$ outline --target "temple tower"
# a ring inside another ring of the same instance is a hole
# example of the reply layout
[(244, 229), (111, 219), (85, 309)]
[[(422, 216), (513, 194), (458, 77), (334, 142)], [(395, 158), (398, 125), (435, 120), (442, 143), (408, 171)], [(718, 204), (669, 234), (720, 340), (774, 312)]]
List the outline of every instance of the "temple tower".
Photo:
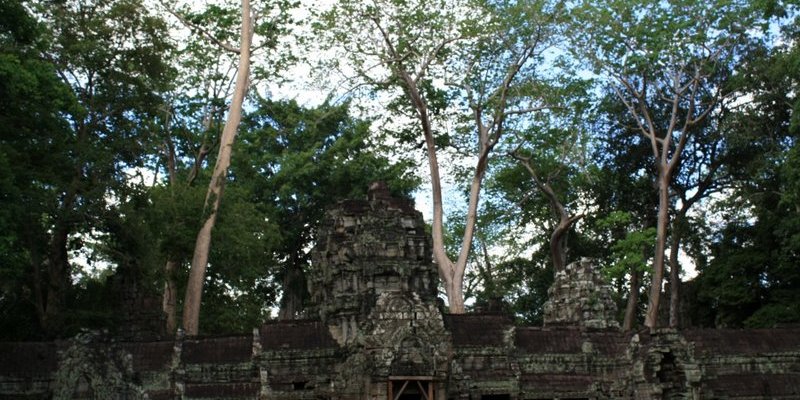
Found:
[(446, 380), (451, 341), (449, 334), (445, 329), (441, 309), (437, 300), (438, 272), (431, 260), (431, 238), (426, 232), (422, 216), (408, 200), (393, 198), (385, 184), (376, 182), (370, 186), (367, 200), (346, 200), (327, 212), (319, 227), (317, 244), (312, 251), (313, 270), (310, 275), (310, 289), (313, 303), (317, 304), (319, 316), (328, 327), (333, 338), (347, 350), (348, 357), (339, 368), (342, 372), (332, 385), (357, 398), (382, 398), (388, 392), (396, 396), (422, 392), (426, 396), (439, 391)]

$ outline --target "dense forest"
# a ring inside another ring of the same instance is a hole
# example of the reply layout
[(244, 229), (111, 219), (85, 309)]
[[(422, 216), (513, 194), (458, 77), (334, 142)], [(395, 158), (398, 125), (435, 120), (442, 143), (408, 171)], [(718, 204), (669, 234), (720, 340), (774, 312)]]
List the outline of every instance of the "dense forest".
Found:
[(248, 331), (267, 319), (308, 318), (306, 277), (317, 224), (326, 209), (346, 198), (363, 198), (371, 181), (385, 181), (395, 196), (419, 199), (430, 225), (434, 260), (442, 276), (441, 296), (452, 314), (500, 306), (523, 324), (541, 324), (541, 307), (555, 272), (587, 256), (614, 286), (623, 329), (671, 327), (767, 327), (800, 322), (800, 159), (795, 143), (800, 132), (800, 24), (797, 1), (519, 0), (338, 0), (322, 5), (281, 0), (179, 2), (174, 0), (0, 0), (0, 340), (36, 340), (71, 336), (83, 329), (118, 330), (128, 293), (151, 298), (166, 333), (182, 327), (191, 335)]

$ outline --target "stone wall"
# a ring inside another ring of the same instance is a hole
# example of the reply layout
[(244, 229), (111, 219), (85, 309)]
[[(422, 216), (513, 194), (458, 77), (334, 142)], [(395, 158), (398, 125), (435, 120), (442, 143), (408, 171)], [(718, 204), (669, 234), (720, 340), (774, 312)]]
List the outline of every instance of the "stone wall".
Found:
[[(434, 336), (403, 334), (405, 327), (378, 333), (359, 350), (339, 345), (320, 321), (298, 321), (267, 324), (252, 335), (193, 339), (181, 338), (165, 342), (117, 342), (100, 336), (82, 335), (71, 341), (55, 343), (0, 343), (0, 399), (99, 398), (128, 399), (385, 399), (389, 377), (425, 373), (436, 381), (437, 398), (486, 399), (498, 396), (513, 399), (556, 399), (561, 398), (632, 399), (677, 398), (702, 399), (800, 399), (800, 329), (662, 331), (622, 335), (614, 331), (583, 330), (576, 327), (540, 328), (515, 326), (507, 318), (495, 315), (446, 315), (442, 327), (426, 326), (426, 331), (446, 341), (418, 343)], [(391, 324), (404, 324), (391, 317)]]

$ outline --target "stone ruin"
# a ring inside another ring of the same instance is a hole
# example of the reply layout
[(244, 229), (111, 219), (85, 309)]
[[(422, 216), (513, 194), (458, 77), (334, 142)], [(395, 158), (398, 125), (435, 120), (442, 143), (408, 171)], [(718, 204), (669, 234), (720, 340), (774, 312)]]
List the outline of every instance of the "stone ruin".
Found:
[[(438, 271), (431, 261), (431, 243), (421, 215), (409, 201), (392, 198), (385, 184), (377, 183), (370, 188), (368, 201), (350, 200), (344, 201), (335, 209), (329, 211), (318, 227), (318, 241), (312, 251), (312, 262), (315, 267), (309, 275), (309, 289), (321, 319), (330, 327), (333, 336), (341, 346), (359, 340), (363, 325), (373, 323), (376, 317), (386, 319), (379, 308), (391, 299), (408, 302), (405, 313), (413, 313), (416, 308), (435, 303), (438, 287)], [(410, 314), (398, 316), (408, 320)]]
[(600, 329), (619, 328), (619, 324), (616, 319), (617, 307), (611, 295), (612, 291), (611, 286), (603, 281), (597, 269), (589, 259), (583, 259), (577, 262), (567, 265), (563, 271), (556, 272), (554, 282), (548, 290), (548, 299), (544, 305), (544, 326), (577, 326), (589, 329)]
[(431, 261), (431, 246), (420, 214), (406, 201), (391, 198), (383, 185), (373, 187), (367, 200), (345, 201), (328, 213), (320, 228), (309, 281), (319, 318), (311, 320), (269, 321), (249, 335), (214, 337), (178, 337), (168, 340), (142, 341), (86, 335), (68, 341), (0, 343), (0, 399), (99, 398), (130, 399), (352, 399), (430, 400), (461, 399), (800, 399), (800, 329), (650, 331), (619, 333), (607, 289), (586, 260), (571, 265), (552, 285), (544, 327), (516, 326), (508, 316), (500, 314), (447, 314), (437, 296), (437, 272)]

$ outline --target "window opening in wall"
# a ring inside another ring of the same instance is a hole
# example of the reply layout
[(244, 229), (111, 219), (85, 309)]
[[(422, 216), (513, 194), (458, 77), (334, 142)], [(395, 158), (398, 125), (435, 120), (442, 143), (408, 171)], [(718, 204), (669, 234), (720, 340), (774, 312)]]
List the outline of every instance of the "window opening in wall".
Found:
[(388, 399), (393, 400), (434, 400), (433, 382), (431, 377), (390, 377), (388, 384)]

